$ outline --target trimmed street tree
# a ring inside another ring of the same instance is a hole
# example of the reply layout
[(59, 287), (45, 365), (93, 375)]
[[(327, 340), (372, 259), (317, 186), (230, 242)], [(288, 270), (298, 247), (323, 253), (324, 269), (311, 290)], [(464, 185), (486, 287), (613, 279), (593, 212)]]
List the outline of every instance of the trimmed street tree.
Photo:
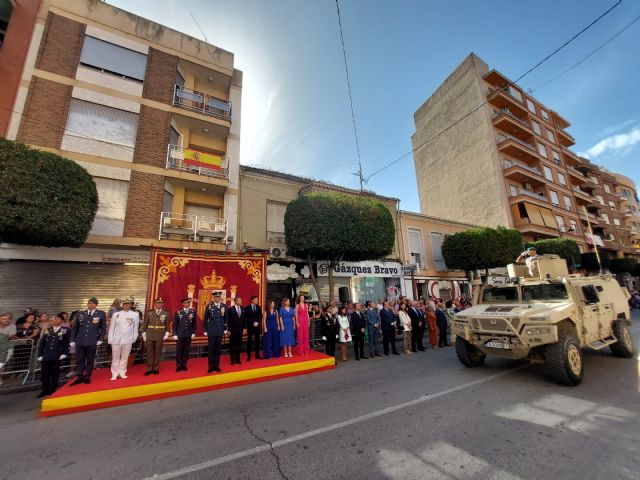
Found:
[(514, 262), (523, 249), (522, 236), (518, 230), (499, 227), (495, 229), (487, 227), (467, 230), (447, 236), (442, 246), (442, 251), (447, 268), (474, 272), (478, 270), (487, 270), (491, 268), (503, 267)]
[(53, 247), (77, 247), (84, 243), (91, 228), (98, 206), (98, 194), (94, 180), (86, 170), (72, 161), (51, 153), (31, 149), (22, 144), (0, 138), (0, 222), (0, 241), (26, 245)]
[(574, 240), (567, 238), (556, 238), (554, 239), (547, 239), (531, 243), (530, 246), (535, 246), (538, 254), (554, 254), (559, 256), (567, 261), (569, 267), (575, 268), (576, 262), (580, 262), (580, 251), (578, 245)]
[(307, 259), (314, 286), (318, 284), (312, 270), (312, 262), (324, 259), (329, 262), (328, 277), (330, 301), (334, 299), (333, 269), (338, 261), (359, 261), (383, 258), (392, 251), (395, 239), (395, 229), (393, 219), (387, 207), (378, 201), (369, 198), (347, 194), (322, 192), (302, 195), (288, 205), (284, 218), (287, 250), (290, 255)]
[(610, 272), (616, 274), (629, 273), (633, 274), (636, 270), (638, 263), (636, 259), (628, 257), (622, 258), (615, 258), (610, 261), (609, 268)]

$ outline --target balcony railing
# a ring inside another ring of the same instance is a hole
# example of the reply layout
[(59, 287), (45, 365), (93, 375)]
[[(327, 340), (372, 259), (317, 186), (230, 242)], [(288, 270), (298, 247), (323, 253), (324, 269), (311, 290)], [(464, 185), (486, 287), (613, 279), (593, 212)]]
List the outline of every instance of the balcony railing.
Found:
[(501, 115), (506, 115), (520, 123), (528, 128), (531, 128), (530, 124), (526, 121), (518, 117), (511, 112), (509, 108), (503, 108), (497, 111), (496, 111), (493, 117), (494, 119), (500, 116)]
[(508, 135), (506, 135), (501, 134), (497, 136), (497, 143), (499, 144), (506, 141), (511, 140), (512, 140), (521, 145), (535, 152), (536, 150), (532, 144), (519, 139), (513, 136), (506, 134)]
[(228, 178), (228, 173), (229, 158), (192, 149), (173, 145), (168, 145), (166, 165), (167, 169), (179, 170), (206, 176), (219, 177)]
[(224, 239), (226, 242), (227, 230), (227, 221), (221, 218), (188, 214), (184, 214), (169, 212), (161, 212), (159, 240), (171, 236), (186, 237), (192, 241), (207, 241), (204, 239)]
[(536, 167), (532, 167), (522, 162), (515, 160), (508, 160), (504, 159), (503, 162), (503, 169), (507, 169), (516, 166), (541, 176), (542, 174), (541, 170)]
[(232, 112), (232, 105), (229, 101), (201, 92), (185, 88), (179, 85), (175, 85), (173, 105), (184, 109), (230, 121)]
[(283, 232), (279, 232), (267, 231), (267, 242), (272, 243), (277, 243), (284, 244), (285, 242), (285, 233)]
[(536, 193), (532, 191), (520, 188), (510, 191), (510, 196), (513, 197), (520, 195), (525, 195), (545, 202), (549, 202), (546, 196), (539, 194)]
[(573, 189), (573, 191), (579, 194), (592, 198), (590, 194), (587, 192), (581, 189), (580, 187), (574, 186)]
[(586, 175), (573, 167), (569, 166), (568, 165), (567, 169), (577, 175), (586, 180), (587, 179)]

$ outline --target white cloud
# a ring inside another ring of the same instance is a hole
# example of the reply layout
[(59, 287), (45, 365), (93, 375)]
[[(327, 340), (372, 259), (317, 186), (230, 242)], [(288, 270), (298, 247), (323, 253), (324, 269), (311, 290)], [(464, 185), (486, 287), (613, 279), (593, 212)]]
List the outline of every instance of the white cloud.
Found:
[(603, 154), (603, 153), (612, 152), (623, 150), (627, 150), (631, 147), (640, 142), (640, 125), (627, 132), (610, 136), (600, 141), (584, 152), (578, 154), (589, 159), (594, 159)]

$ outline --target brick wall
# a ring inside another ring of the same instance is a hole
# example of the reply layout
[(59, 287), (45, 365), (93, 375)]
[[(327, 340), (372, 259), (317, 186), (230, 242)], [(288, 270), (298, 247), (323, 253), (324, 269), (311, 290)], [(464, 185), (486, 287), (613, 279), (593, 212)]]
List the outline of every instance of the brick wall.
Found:
[(143, 92), (143, 97), (170, 105), (172, 102), (176, 76), (177, 72), (177, 57), (152, 48), (149, 49)]
[(142, 105), (139, 116), (137, 134), (133, 162), (164, 168), (166, 164), (167, 149), (169, 141), (169, 133), (171, 117), (170, 113)]
[(80, 56), (84, 35), (86, 25), (49, 12), (36, 63), (37, 68), (68, 77), (74, 78)]
[(134, 171), (132, 171), (129, 189), (124, 229), (124, 237), (131, 237), (157, 238), (159, 233), (160, 212), (162, 211), (165, 178), (162, 176)]
[(72, 87), (36, 77), (33, 77), (29, 89), (24, 111), (16, 140), (21, 142), (45, 147), (56, 148), (60, 147), (66, 121), (71, 95)]

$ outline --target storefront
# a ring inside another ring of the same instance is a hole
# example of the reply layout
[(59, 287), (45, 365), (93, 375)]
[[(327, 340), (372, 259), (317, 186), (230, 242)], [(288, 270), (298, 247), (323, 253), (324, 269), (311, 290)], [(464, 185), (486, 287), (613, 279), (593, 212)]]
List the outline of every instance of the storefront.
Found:
[[(366, 301), (383, 299), (396, 300), (401, 294), (401, 285), (402, 271), (400, 262), (388, 261), (365, 261), (361, 262), (339, 262), (335, 265), (333, 273), (334, 281), (334, 294), (336, 299), (342, 301), (350, 301), (362, 303)], [(329, 291), (328, 280), (329, 266), (328, 262), (317, 262), (318, 286), (323, 299), (329, 299)]]
[(470, 285), (467, 279), (463, 277), (453, 278), (445, 278), (416, 276), (412, 277), (408, 275), (403, 278), (403, 284), (404, 290), (409, 298), (414, 299), (414, 292), (417, 292), (417, 298), (441, 298), (445, 300), (457, 298), (464, 292), (470, 299)]

